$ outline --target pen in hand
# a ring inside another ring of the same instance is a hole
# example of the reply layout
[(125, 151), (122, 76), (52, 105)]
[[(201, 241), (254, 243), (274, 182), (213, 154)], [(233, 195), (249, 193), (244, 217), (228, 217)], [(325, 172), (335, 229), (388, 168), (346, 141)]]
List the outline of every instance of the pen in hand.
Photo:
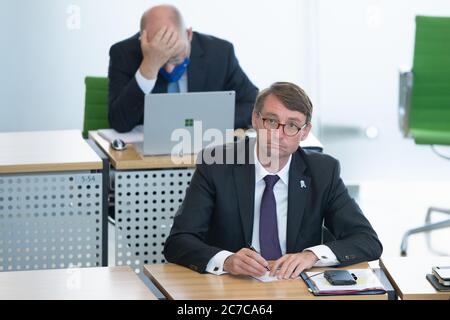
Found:
[[(248, 246), (248, 250), (249, 249), (259, 254), (260, 254), (249, 242)], [(270, 272), (270, 270), (268, 266), (265, 266), (266, 270)]]

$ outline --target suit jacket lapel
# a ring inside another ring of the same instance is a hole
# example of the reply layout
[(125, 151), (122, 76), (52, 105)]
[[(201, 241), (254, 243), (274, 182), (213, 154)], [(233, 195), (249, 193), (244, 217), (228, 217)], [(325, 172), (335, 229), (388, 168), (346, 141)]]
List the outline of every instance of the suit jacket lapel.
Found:
[(301, 156), (302, 152), (300, 148), (299, 151), (295, 152), (292, 157), (289, 173), (288, 200), (287, 231), (287, 243), (286, 248), (288, 254), (294, 252), (299, 249), (296, 247), (296, 243), (300, 230), (301, 224), (305, 209), (310, 197), (311, 182), (311, 178), (305, 174), (306, 165)]
[(204, 91), (204, 85), (206, 78), (206, 70), (207, 66), (204, 60), (204, 51), (199, 42), (198, 41), (196, 33), (194, 33), (191, 45), (190, 63), (187, 70), (188, 74), (188, 92), (195, 92)]
[(238, 156), (243, 154), (240, 152), (245, 152), (245, 164), (235, 164), (233, 170), (236, 192), (238, 200), (239, 211), (246, 245), (251, 242), (253, 230), (254, 206), (255, 175), (255, 169), (253, 159), (254, 158), (253, 153), (254, 141), (249, 142), (242, 141), (242, 143), (238, 143), (236, 155)]

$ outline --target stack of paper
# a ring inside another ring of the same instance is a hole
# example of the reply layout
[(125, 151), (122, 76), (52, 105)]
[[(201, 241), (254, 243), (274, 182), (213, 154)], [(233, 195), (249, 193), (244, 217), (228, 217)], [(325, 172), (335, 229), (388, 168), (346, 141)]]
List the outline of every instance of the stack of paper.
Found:
[(109, 142), (111, 142), (116, 139), (120, 139), (126, 143), (127, 144), (135, 144), (143, 141), (144, 136), (143, 135), (143, 126), (141, 125), (137, 125), (132, 131), (125, 133), (118, 133), (116, 130), (112, 129), (102, 129), (98, 130), (98, 134)]
[(322, 272), (305, 272), (301, 274), (301, 276), (308, 286), (311, 292), (315, 295), (342, 295), (365, 294), (384, 294), (386, 291), (380, 281), (371, 269), (352, 269), (348, 271), (356, 276), (356, 285), (346, 285), (338, 286), (330, 284), (324, 276)]

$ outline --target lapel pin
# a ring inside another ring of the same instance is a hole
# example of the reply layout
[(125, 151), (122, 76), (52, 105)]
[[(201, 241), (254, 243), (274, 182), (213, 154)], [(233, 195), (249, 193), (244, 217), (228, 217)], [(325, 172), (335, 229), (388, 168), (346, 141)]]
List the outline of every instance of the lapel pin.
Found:
[(306, 185), (304, 180), (301, 180), (300, 182), (300, 186), (302, 189), (306, 189)]

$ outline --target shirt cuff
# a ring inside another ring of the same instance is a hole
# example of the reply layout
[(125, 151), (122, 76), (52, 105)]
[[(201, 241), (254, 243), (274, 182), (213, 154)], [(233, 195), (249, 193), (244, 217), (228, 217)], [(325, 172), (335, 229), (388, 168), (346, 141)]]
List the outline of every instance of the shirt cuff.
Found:
[(153, 89), (156, 83), (156, 79), (147, 79), (140, 73), (139, 69), (138, 69), (135, 75), (136, 80), (140, 88), (143, 92), (146, 95), (150, 93)]
[(233, 254), (232, 252), (226, 251), (224, 250), (219, 252), (209, 260), (209, 261), (206, 268), (206, 272), (217, 275), (221, 275), (227, 273), (227, 272), (223, 270), (224, 262), (227, 258)]
[(315, 263), (314, 267), (327, 267), (332, 266), (339, 265), (339, 262), (336, 256), (328, 246), (324, 245), (320, 245), (308, 248), (307, 248), (303, 251), (310, 251), (314, 253), (318, 258), (319, 260)]

